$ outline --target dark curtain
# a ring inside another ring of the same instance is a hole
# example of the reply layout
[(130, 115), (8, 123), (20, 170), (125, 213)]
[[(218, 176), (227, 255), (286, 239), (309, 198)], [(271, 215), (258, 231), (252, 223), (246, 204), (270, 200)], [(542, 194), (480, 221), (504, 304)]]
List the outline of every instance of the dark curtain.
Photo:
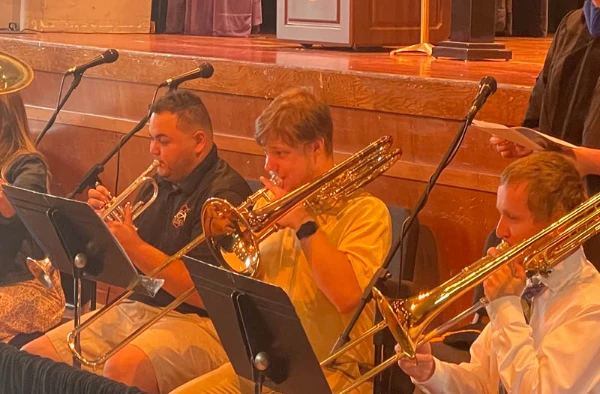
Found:
[(166, 33), (214, 36), (248, 37), (252, 31), (252, 27), (259, 26), (262, 22), (261, 0), (168, 0), (166, 16)]
[(496, 0), (496, 31), (498, 35), (507, 35), (529, 37), (543, 37), (550, 33), (555, 32), (560, 22), (565, 15), (572, 10), (582, 7), (584, 0)]

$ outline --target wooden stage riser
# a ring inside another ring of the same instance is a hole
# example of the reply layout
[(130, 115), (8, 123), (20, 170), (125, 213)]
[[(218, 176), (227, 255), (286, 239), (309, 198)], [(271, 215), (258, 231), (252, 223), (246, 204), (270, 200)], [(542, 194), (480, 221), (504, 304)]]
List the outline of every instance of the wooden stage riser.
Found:
[[(267, 64), (205, 59), (214, 64), (215, 72), (211, 79), (186, 82), (186, 86), (195, 89), (237, 95), (266, 98), (273, 98), (286, 88), (300, 86), (310, 86), (333, 106), (362, 109), (446, 119), (461, 120), (467, 111), (476, 92), (476, 84), (466, 81), (419, 78), (380, 73), (352, 72), (344, 73), (321, 71), (285, 66), (289, 62), (295, 64), (298, 60), (293, 53), (281, 53), (277, 64)], [(128, 51), (121, 51), (118, 63), (91, 69), (86, 72), (86, 79), (95, 78), (154, 85), (163, 80), (193, 69), (204, 60), (197, 57)], [(0, 38), (0, 50), (12, 53), (35, 67), (35, 71), (62, 72), (75, 64), (81, 64), (98, 54), (98, 50), (86, 48), (70, 48), (49, 43), (42, 46), (35, 43), (16, 40), (4, 40)], [(530, 89), (524, 86), (500, 84), (498, 91), (480, 113), (487, 120), (510, 125), (519, 124), (529, 97)], [(460, 63), (440, 63), (440, 67), (455, 67), (458, 74), (464, 66)], [(490, 62), (490, 75), (494, 69), (500, 69), (498, 64)], [(318, 67), (318, 57), (313, 64), (307, 62), (306, 67)], [(94, 83), (85, 81), (90, 87)]]
[[(166, 79), (188, 71), (209, 60), (216, 70), (211, 79), (186, 82), (183, 86), (198, 91), (211, 113), (216, 134), (215, 138), (223, 157), (248, 178), (256, 178), (263, 173), (263, 153), (253, 140), (253, 122), (273, 97), (290, 87), (309, 86), (332, 106), (335, 129), (336, 161), (340, 161), (382, 135), (390, 133), (404, 152), (401, 161), (367, 188), (388, 203), (412, 208), (457, 130), (475, 95), (478, 81), (485, 75), (495, 76), (499, 88), (479, 114), (480, 119), (515, 126), (521, 122), (535, 80), (542, 66), (551, 39), (503, 39), (514, 55), (512, 62), (466, 62), (415, 56), (389, 56), (387, 52), (364, 53), (349, 51), (305, 50), (295, 43), (261, 37), (247, 39), (160, 35), (34, 34), (0, 35), (0, 50), (15, 55), (30, 64), (36, 72), (34, 83), (24, 92), (33, 129), (39, 133), (55, 106), (61, 73), (74, 65), (83, 64), (107, 48), (118, 48), (120, 55), (117, 63), (91, 68), (40, 148), (48, 155), (54, 175), (54, 193), (66, 195), (90, 167), (104, 156), (145, 114), (155, 86)], [(501, 158), (488, 143), (489, 136), (482, 133), (469, 132), (452, 164), (443, 174), (419, 219), (432, 230), (437, 242), (441, 280), (448, 279), (481, 256), (485, 238), (496, 222), (495, 195), (499, 174), (509, 161)], [(121, 190), (150, 163), (147, 132), (143, 131), (123, 148), (120, 183)], [(102, 179), (111, 189), (115, 178), (115, 160), (108, 164)], [(443, 315), (447, 318), (471, 303), (468, 296)]]
[[(490, 180), (486, 190), (477, 189), (475, 182), (468, 187), (460, 187), (460, 181), (470, 173), (460, 170), (453, 170), (454, 177), (445, 177), (445, 183), (437, 185), (419, 219), (432, 230), (437, 242), (441, 280), (445, 280), (459, 272), (461, 268), (478, 258), (488, 232), (494, 227), (497, 216), (494, 208), (496, 175), (489, 175)], [(48, 157), (53, 172), (54, 186), (53, 192), (60, 195), (66, 195), (91, 166), (99, 160), (116, 144), (123, 134), (113, 129), (130, 129), (135, 122), (104, 119), (98, 124), (118, 126), (105, 129), (88, 127), (95, 122), (86, 122), (97, 117), (71, 114), (66, 120), (72, 120), (73, 125), (61, 119), (46, 136), (41, 146), (42, 150)], [(413, 135), (409, 128), (392, 132), (372, 121), (373, 127), (361, 130), (362, 124), (369, 124), (369, 120), (360, 120), (375, 113), (361, 111), (356, 122), (351, 121), (357, 110), (334, 109), (336, 128), (340, 132), (339, 123), (346, 119), (345, 134), (355, 138), (336, 138), (337, 147), (344, 146), (343, 152), (355, 152), (376, 137), (388, 133), (397, 135), (399, 140), (418, 140), (417, 144), (404, 144), (406, 154), (403, 159), (416, 158), (434, 165), (441, 155), (443, 147), (439, 147), (437, 157), (427, 156), (427, 147), (433, 148), (443, 140), (446, 146), (456, 129)], [(387, 203), (409, 207), (413, 207), (425, 186), (423, 181), (431, 173), (432, 167), (408, 162), (402, 162), (367, 188)], [(256, 179), (263, 174), (264, 157), (260, 148), (248, 137), (251, 133), (251, 126), (243, 133), (234, 127), (229, 127), (230, 135), (221, 134), (216, 137), (222, 156), (246, 178)], [(148, 150), (149, 138), (142, 132), (122, 149), (119, 189), (123, 189), (145, 169), (151, 160)], [(214, 94), (200, 92), (213, 116), (217, 130), (223, 131), (218, 125), (229, 119), (245, 118), (251, 120), (250, 114), (242, 113), (237, 115), (230, 113), (222, 118), (216, 116), (210, 99)], [(46, 122), (34, 118), (45, 119), (49, 113), (49, 109), (30, 108), (29, 112), (34, 114), (31, 124), (34, 132), (40, 131)], [(114, 185), (116, 160), (111, 160), (101, 178), (111, 190)], [(466, 150), (458, 155), (456, 162), (463, 160), (462, 168), (469, 168), (470, 155), (477, 157), (477, 151)], [(446, 317), (468, 305), (469, 297), (451, 308)], [(468, 140), (466, 146), (487, 145)], [(427, 125), (427, 118), (421, 118), (419, 123)], [(340, 152), (338, 161), (349, 154)], [(488, 156), (496, 157), (493, 152), (487, 152)], [(429, 120), (435, 124), (443, 121)], [(340, 112), (347, 116), (343, 119)]]
[[(392, 176), (426, 182), (462, 124), (458, 121), (348, 108), (332, 107), (336, 151), (339, 159), (358, 150), (382, 135), (393, 135), (396, 145), (402, 149), (401, 165), (397, 165), (389, 172)], [(128, 132), (145, 113), (154, 91), (153, 86), (93, 79), (86, 79), (72, 96), (59, 118), (59, 122), (75, 126), (105, 130), (121, 133)], [(254, 121), (271, 100), (252, 97), (202, 91), (198, 93), (206, 104), (213, 122), (217, 143), (231, 151), (242, 153), (262, 154), (262, 150), (253, 140)], [(488, 142), (489, 136), (484, 133), (469, 131), (453, 163), (440, 179), (440, 183), (457, 187), (494, 192), (497, 186), (498, 175), (507, 162), (498, 156)], [(29, 115), (32, 119), (45, 120), (49, 117), (56, 100), (60, 75), (38, 72), (32, 86), (23, 93), (28, 106)], [(148, 135), (144, 129), (139, 135)]]

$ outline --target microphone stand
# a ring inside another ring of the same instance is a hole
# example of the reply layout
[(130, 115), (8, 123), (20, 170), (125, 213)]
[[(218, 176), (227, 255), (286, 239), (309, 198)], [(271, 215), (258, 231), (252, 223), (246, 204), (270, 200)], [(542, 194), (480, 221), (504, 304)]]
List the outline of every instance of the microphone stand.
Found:
[[(147, 113), (119, 142), (107, 155), (106, 157), (99, 162), (93, 165), (84, 177), (76, 186), (74, 190), (67, 195), (67, 198), (72, 199), (77, 195), (82, 193), (87, 187), (94, 187), (99, 180), (99, 174), (103, 172), (105, 164), (115, 155), (128, 140), (145, 126), (151, 116), (152, 106), (155, 100), (160, 87), (156, 87), (151, 104)], [(89, 282), (89, 291), (91, 295), (90, 302), (90, 309), (93, 310), (96, 308), (96, 282)], [(77, 283), (77, 279), (75, 277), (73, 282)]]
[(132, 130), (128, 132), (110, 152), (99, 162), (93, 165), (88, 172), (76, 186), (74, 190), (67, 195), (67, 198), (72, 199), (77, 195), (82, 193), (88, 187), (94, 187), (99, 180), (99, 176), (104, 170), (105, 165), (121, 148), (125, 143), (145, 126), (150, 117), (151, 113), (149, 112), (136, 124)]
[[(83, 74), (82, 72), (78, 73), (73, 74), (74, 77), (68, 90), (64, 97), (60, 100), (60, 92), (59, 94), (59, 101), (55, 110), (42, 131), (38, 136), (35, 141), (35, 146), (37, 147), (46, 133), (54, 123), (59, 113), (63, 107), (66, 103), (73, 91), (77, 88), (81, 81)], [(64, 83), (64, 79), (68, 73), (64, 73), (63, 79), (60, 90), (61, 92)]]
[(208, 78), (212, 76), (213, 70), (212, 65), (206, 63), (196, 71), (199, 72), (210, 72), (210, 75), (206, 76), (198, 75), (184, 75), (184, 80), (180, 77), (173, 79), (175, 80), (170, 79), (165, 82), (161, 83), (156, 87), (149, 110), (145, 117), (140, 120), (136, 126), (121, 139), (117, 146), (112, 149), (103, 160), (93, 166), (78, 184), (72, 192), (66, 196), (71, 199), (75, 196), (82, 193), (87, 187), (93, 187), (99, 180), (98, 175), (104, 171), (104, 166), (121, 148), (128, 140), (145, 126), (151, 115), (151, 108), (154, 103), (159, 89), (163, 87), (168, 87), (170, 93), (176, 91), (179, 85), (187, 80), (197, 78), (199, 77)]
[(104, 171), (104, 167), (109, 160), (138, 132), (146, 125), (151, 115), (152, 104), (154, 104), (159, 88), (158, 86), (155, 90), (150, 107), (147, 113), (119, 142), (101, 161), (93, 165), (87, 173), (77, 185), (73, 191), (67, 195), (67, 198), (72, 199), (77, 195), (82, 193), (87, 187), (94, 187), (99, 180), (99, 175)]
[[(466, 134), (468, 128), (478, 111), (485, 101), (485, 99), (478, 107), (472, 106), (464, 120), (461, 128), (448, 148), (436, 170), (430, 177), (426, 188), (409, 216), (403, 223), (400, 238), (395, 241), (382, 265), (375, 273), (363, 292), (360, 302), (347, 325), (336, 341), (329, 355), (331, 355), (340, 349), (350, 341), (350, 334), (364, 308), (372, 300), (372, 288), (377, 286), (392, 275), (387, 269), (397, 251), (402, 249), (404, 240), (410, 227), (415, 221), (419, 213), (427, 203), (429, 196), (439, 177), (445, 168), (450, 164), (458, 150)], [(400, 266), (398, 286), (398, 295), (402, 286), (402, 251), (400, 254)]]

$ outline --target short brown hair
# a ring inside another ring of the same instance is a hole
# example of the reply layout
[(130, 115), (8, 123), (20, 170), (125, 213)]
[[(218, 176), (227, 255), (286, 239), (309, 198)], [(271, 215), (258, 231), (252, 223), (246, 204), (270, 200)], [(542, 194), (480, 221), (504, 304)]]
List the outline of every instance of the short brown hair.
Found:
[(323, 137), (325, 153), (330, 157), (333, 153), (333, 124), (329, 107), (325, 102), (317, 98), (305, 88), (294, 88), (284, 92), (274, 99), (258, 118), (255, 123), (255, 139), (259, 145), (264, 146), (272, 139), (279, 139), (291, 146), (315, 141)]
[(169, 92), (155, 102), (152, 107), (152, 112), (158, 114), (169, 112), (177, 115), (177, 126), (180, 130), (193, 132), (200, 129), (212, 135), (213, 128), (210, 116), (202, 100), (196, 95), (190, 92), (179, 90), (181, 91)]
[(572, 160), (561, 154), (553, 152), (539, 152), (517, 160), (510, 164), (501, 175), (500, 184), (505, 185), (523, 183), (527, 184), (528, 207), (537, 221), (544, 221), (550, 219), (557, 209), (561, 207), (567, 212), (572, 210), (585, 201), (586, 197), (583, 181)]

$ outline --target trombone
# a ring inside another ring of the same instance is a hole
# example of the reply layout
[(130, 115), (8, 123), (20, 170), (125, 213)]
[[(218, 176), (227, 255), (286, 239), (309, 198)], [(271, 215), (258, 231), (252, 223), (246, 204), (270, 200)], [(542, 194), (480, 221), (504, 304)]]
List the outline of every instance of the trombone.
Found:
[(498, 248), (500, 253), (497, 257), (485, 256), (464, 269), (457, 275), (434, 289), (406, 299), (393, 299), (385, 297), (378, 289), (373, 288), (373, 295), (377, 305), (383, 316), (383, 321), (327, 359), (323, 363), (330, 362), (344, 352), (369, 336), (388, 327), (402, 350), (363, 375), (338, 394), (346, 393), (394, 364), (404, 357), (415, 359), (417, 348), (442, 334), (461, 320), (487, 305), (488, 301), (485, 297), (444, 324), (427, 332), (424, 331), (439, 314), (468, 291), (472, 289), (492, 274), (505, 265), (522, 261), (528, 277), (539, 275), (546, 277), (550, 274), (554, 266), (572, 254), (588, 240), (600, 232), (600, 192), (581, 204), (569, 213), (528, 239), (510, 247), (503, 241)]
[[(374, 142), (331, 169), (311, 183), (306, 184), (281, 198), (255, 209), (256, 202), (261, 198), (268, 197), (265, 188), (257, 191), (239, 206), (235, 207), (223, 199), (213, 198), (207, 200), (202, 210), (202, 221), (204, 232), (146, 276), (152, 279), (172, 263), (176, 261), (203, 242), (208, 241), (209, 247), (219, 262), (233, 271), (247, 275), (255, 275), (260, 259), (258, 244), (278, 229), (276, 222), (292, 209), (301, 204), (316, 205), (345, 198), (383, 173), (395, 163), (401, 154), (399, 149), (392, 150), (392, 137), (386, 136)], [(195, 287), (191, 287), (181, 294), (158, 314), (138, 328), (120, 343), (95, 359), (89, 361), (76, 348), (74, 338), (107, 312), (132, 294), (133, 290), (126, 291), (68, 334), (67, 343), (72, 353), (81, 363), (94, 369), (121, 349), (157, 321), (182, 303), (196, 291)], [(231, 264), (232, 259), (237, 259), (239, 264)]]

